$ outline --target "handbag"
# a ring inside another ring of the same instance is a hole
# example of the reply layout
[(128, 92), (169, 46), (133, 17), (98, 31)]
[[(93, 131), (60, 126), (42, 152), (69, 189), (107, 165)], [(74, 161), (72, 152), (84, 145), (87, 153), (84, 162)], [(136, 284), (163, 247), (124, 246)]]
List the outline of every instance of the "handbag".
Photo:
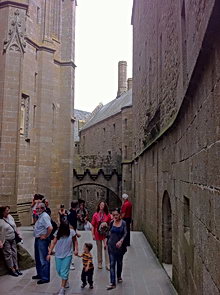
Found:
[(22, 240), (18, 233), (17, 233), (12, 225), (4, 219), (3, 220), (11, 226), (14, 231), (15, 235), (15, 240), (16, 244), (20, 243)]

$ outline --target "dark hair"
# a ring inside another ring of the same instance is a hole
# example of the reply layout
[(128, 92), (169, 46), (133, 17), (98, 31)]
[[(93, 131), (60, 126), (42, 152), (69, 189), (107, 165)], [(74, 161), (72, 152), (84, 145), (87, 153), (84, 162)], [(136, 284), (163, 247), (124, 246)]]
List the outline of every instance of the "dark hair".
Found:
[(71, 203), (71, 208), (76, 208), (78, 205), (78, 201), (77, 200), (73, 200)]
[(100, 204), (103, 203), (104, 203), (104, 209), (103, 210), (106, 215), (109, 213), (108, 206), (106, 202), (104, 201), (100, 201), (98, 204), (96, 212), (99, 212), (100, 210)]
[(62, 204), (61, 203), (60, 208), (64, 208), (64, 204)]
[(39, 194), (35, 194), (34, 196), (34, 200), (43, 200), (45, 197), (43, 195)]
[(92, 250), (93, 246), (91, 243), (86, 243), (84, 244), (85, 246), (89, 251), (90, 252)]
[(10, 206), (1, 206), (0, 209), (0, 219), (3, 219), (5, 210)]
[(61, 223), (58, 230), (57, 235), (57, 240), (58, 240), (62, 237), (69, 237), (70, 233), (70, 231), (69, 224)]
[(121, 209), (119, 208), (115, 208), (111, 211), (114, 212), (115, 211), (119, 213), (120, 215)]

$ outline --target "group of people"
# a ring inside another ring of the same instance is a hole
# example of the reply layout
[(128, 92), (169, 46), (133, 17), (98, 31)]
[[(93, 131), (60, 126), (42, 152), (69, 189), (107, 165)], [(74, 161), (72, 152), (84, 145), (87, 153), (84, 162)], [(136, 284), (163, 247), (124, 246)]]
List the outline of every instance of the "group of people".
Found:
[[(81, 277), (82, 283), (81, 287), (85, 288), (88, 282), (89, 288), (93, 289), (93, 277), (94, 269), (93, 258), (91, 252), (93, 245), (90, 241), (85, 243), (81, 254), (79, 254), (78, 243), (78, 239), (81, 236), (78, 230), (85, 230), (85, 226), (89, 224), (91, 229), (92, 237), (96, 242), (98, 266), (98, 270), (103, 267), (103, 251), (104, 249), (105, 265), (106, 269), (110, 271), (110, 283), (107, 287), (107, 291), (116, 288), (116, 264), (117, 266), (117, 282), (122, 283), (122, 277), (123, 257), (127, 250), (127, 246), (130, 246), (130, 233), (132, 206), (127, 194), (123, 194), (122, 198), (124, 201), (122, 207), (114, 209), (110, 214), (107, 204), (103, 201), (99, 202), (96, 212), (94, 213), (90, 224), (88, 220), (88, 213), (84, 202), (78, 204), (78, 201), (72, 201), (70, 210), (66, 210), (63, 205), (60, 206), (57, 223), (58, 229), (54, 231), (54, 222), (51, 218), (51, 211), (48, 205), (48, 201), (44, 199), (39, 195), (33, 198), (32, 206), (35, 242), (34, 243), (36, 270), (37, 274), (31, 278), (37, 280), (37, 284), (44, 284), (50, 282), (50, 263), (51, 255), (55, 249), (55, 261), (57, 273), (61, 278), (61, 287), (58, 294), (65, 294), (65, 289), (69, 287), (68, 277), (71, 268), (74, 249), (74, 255), (82, 258), (83, 266)], [(10, 274), (17, 276), (22, 274), (19, 270), (16, 258), (16, 243), (12, 242), (15, 238), (16, 226), (12, 220), (7, 221), (7, 217), (5, 212), (0, 211), (0, 248), (3, 248), (4, 255)], [(10, 232), (11, 236), (2, 235), (2, 229), (4, 227), (4, 233)], [(11, 255), (8, 255), (9, 251)]]

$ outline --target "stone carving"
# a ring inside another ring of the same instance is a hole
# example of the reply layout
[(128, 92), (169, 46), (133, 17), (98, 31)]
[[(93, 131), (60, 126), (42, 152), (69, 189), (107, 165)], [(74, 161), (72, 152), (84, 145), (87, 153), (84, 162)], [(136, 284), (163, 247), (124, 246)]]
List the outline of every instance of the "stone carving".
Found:
[(25, 24), (23, 23), (22, 22), (20, 18), (20, 12), (17, 8), (14, 13), (11, 21), (7, 40), (4, 41), (4, 52), (6, 52), (8, 50), (12, 51), (16, 51), (24, 53), (25, 51), (26, 44), (24, 40)]

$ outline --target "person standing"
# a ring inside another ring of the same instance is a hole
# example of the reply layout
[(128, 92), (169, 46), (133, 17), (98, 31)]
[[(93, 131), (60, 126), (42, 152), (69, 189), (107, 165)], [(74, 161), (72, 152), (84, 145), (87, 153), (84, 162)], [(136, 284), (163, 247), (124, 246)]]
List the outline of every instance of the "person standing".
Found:
[(68, 211), (66, 210), (64, 205), (62, 204), (61, 203), (60, 208), (58, 212), (58, 225), (60, 225), (62, 223), (69, 224), (68, 219)]
[(130, 246), (130, 230), (132, 219), (132, 203), (128, 200), (129, 196), (126, 194), (122, 194), (123, 204), (121, 208), (121, 215), (122, 219), (126, 222), (127, 230), (127, 235), (125, 239), (126, 246)]
[(46, 207), (44, 203), (39, 203), (36, 208), (36, 210), (38, 214), (38, 218), (35, 224), (34, 232), (35, 240), (34, 251), (35, 249), (35, 255), (36, 267), (37, 275), (33, 276), (32, 279), (38, 279), (38, 280), (37, 284), (41, 284), (48, 283), (50, 280), (50, 261), (47, 260), (48, 251), (48, 247), (50, 243), (50, 239), (49, 237), (53, 229), (50, 216), (46, 213)]
[(46, 210), (45, 210), (48, 215), (51, 216), (51, 209), (49, 207), (49, 203), (48, 199), (45, 199), (43, 203), (45, 203)]
[(8, 273), (13, 276), (16, 277), (23, 274), (19, 271), (18, 265), (17, 252), (17, 247), (16, 243), (15, 234), (17, 231), (16, 225), (13, 217), (8, 213), (10, 213), (10, 209), (9, 205), (4, 207), (0, 207), (0, 248), (2, 248), (2, 250), (5, 262), (8, 269)]
[(104, 235), (100, 233), (100, 229), (104, 224), (109, 226), (109, 225), (111, 221), (111, 216), (109, 213), (107, 204), (102, 201), (98, 203), (97, 209), (92, 218), (92, 236), (94, 241), (95, 239), (97, 247), (98, 269), (102, 269), (102, 252), (104, 247), (105, 259), (106, 269), (110, 271), (109, 262), (109, 257), (107, 251), (105, 242), (106, 240), (106, 235)]
[(107, 290), (115, 289), (116, 285), (116, 274), (115, 269), (117, 263), (117, 277), (118, 283), (122, 283), (122, 277), (123, 257), (126, 251), (127, 251), (125, 242), (125, 238), (127, 234), (126, 223), (125, 221), (121, 219), (120, 212), (120, 210), (121, 209), (117, 208), (113, 210), (112, 214), (114, 219), (113, 220), (110, 225), (110, 228), (108, 238), (108, 251), (110, 259), (110, 285), (107, 286)]
[(80, 230), (84, 230), (85, 221), (88, 219), (88, 211), (85, 207), (85, 202), (81, 202), (79, 205), (79, 208), (77, 210), (77, 229)]

